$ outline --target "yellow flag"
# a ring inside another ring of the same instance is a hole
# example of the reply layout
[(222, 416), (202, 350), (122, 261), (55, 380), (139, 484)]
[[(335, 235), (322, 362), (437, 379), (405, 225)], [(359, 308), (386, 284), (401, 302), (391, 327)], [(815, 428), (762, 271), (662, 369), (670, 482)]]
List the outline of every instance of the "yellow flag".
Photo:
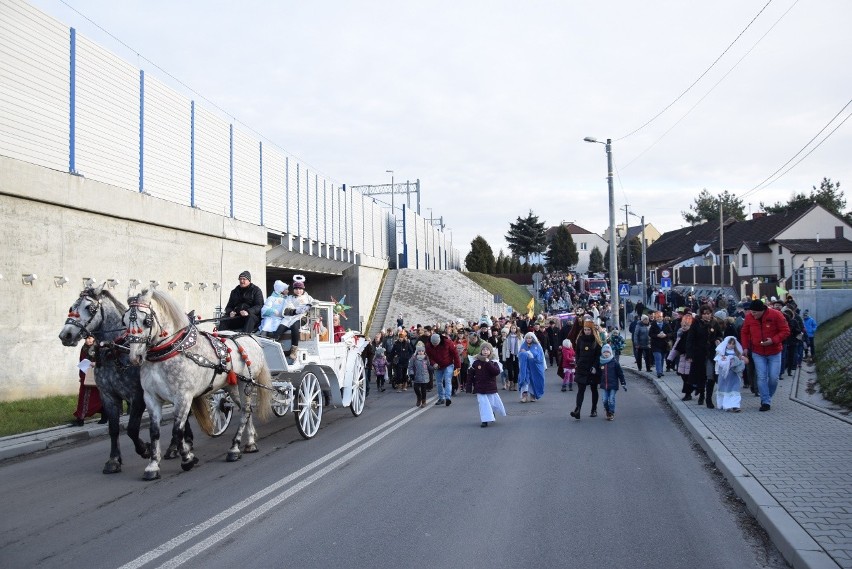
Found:
[(529, 318), (532, 318), (534, 314), (533, 312), (535, 304), (535, 302), (534, 298), (531, 298), (527, 306), (528, 311), (527, 314)]

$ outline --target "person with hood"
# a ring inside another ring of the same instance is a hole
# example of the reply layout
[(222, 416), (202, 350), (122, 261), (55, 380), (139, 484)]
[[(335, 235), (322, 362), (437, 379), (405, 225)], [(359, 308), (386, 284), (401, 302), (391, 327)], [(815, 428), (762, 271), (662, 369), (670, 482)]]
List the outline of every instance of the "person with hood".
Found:
[(534, 332), (528, 332), (524, 337), (524, 341), (519, 350), (518, 358), (519, 364), (518, 389), (522, 396), (520, 402), (536, 401), (544, 395), (544, 382), (546, 366), (544, 351)]
[(606, 418), (610, 421), (614, 420), (615, 412), (615, 398), (620, 384), (626, 392), (627, 390), (624, 373), (618, 361), (614, 356), (614, 352), (609, 344), (604, 344), (601, 349), (600, 361), (598, 376), (600, 379), (600, 386), (603, 391), (603, 404), (606, 414)]
[[(300, 314), (305, 314), (314, 302), (314, 299), (305, 291), (305, 277), (301, 275), (294, 275), (292, 289), (292, 293), (288, 298), (289, 305), (285, 312), (288, 316)], [(301, 324), (301, 318), (294, 321), (290, 327), (291, 335), (291, 349), (289, 355), (290, 359), (297, 360), (298, 346), (300, 340)]]
[(497, 389), (497, 378), (501, 372), (496, 352), (489, 342), (483, 342), (478, 354), (474, 357), (468, 373), (467, 382), (465, 386), (465, 391), (476, 394), (482, 428), (488, 427), (488, 423), (495, 421), (495, 415), (506, 416), (506, 411)]
[(408, 333), (404, 330), (399, 330), (396, 341), (394, 343), (390, 353), (390, 358), (394, 368), (392, 386), (396, 392), (407, 391), (407, 383), (408, 377), (407, 373), (409, 360), (414, 354), (414, 347), (408, 339)]
[(508, 390), (513, 390), (517, 388), (519, 368), (518, 354), (523, 343), (523, 336), (520, 332), (517, 325), (513, 323), (509, 326), (509, 332), (503, 342), (503, 357), (507, 370), (507, 374), (506, 385)]
[(569, 391), (573, 391), (574, 380), (576, 368), (576, 353), (570, 340), (566, 338), (562, 343), (561, 363), (563, 371), (563, 378), (561, 390), (562, 392)]
[(642, 361), (644, 360), (647, 371), (651, 372), (652, 360), (650, 328), (649, 319), (648, 315), (642, 315), (632, 334), (632, 339), (636, 364), (639, 371), (642, 371)]
[(376, 375), (377, 388), (381, 392), (385, 392), (385, 382), (388, 366), (388, 361), (385, 355), (386, 351), (381, 345), (377, 345), (375, 349), (375, 353), (372, 364)]
[(790, 334), (790, 330), (785, 318), (779, 311), (770, 309), (760, 300), (752, 300), (741, 331), (741, 342), (743, 349), (743, 354), (754, 361), (757, 386), (761, 401), (760, 412), (770, 411), (772, 398), (777, 388), (782, 363), (781, 356), (783, 343)]
[(815, 347), (814, 343), (815, 333), (818, 327), (818, 324), (814, 318), (810, 316), (809, 312), (806, 308), (803, 313), (803, 321), (805, 334), (804, 338), (805, 344), (805, 350), (804, 355), (808, 357), (813, 361), (815, 358)]
[(262, 336), (272, 336), (277, 340), (280, 336), (279, 330), (286, 306), (287, 302), (287, 292), (288, 288), (286, 284), (280, 280), (275, 280), (273, 287), (273, 294), (268, 297), (261, 308), (260, 314), (262, 318), (260, 324), (260, 331)]
[(455, 344), (446, 334), (436, 331), (431, 335), (429, 344), (425, 348), (425, 352), (433, 371), (434, 383), (436, 387), (438, 398), (436, 405), (450, 406), (452, 399), (452, 382), (454, 370), (461, 367), (461, 361)]
[(426, 355), (426, 349), (423, 343), (418, 341), (415, 348), (415, 356), (409, 359), (407, 370), (407, 374), (411, 381), (417, 398), (416, 407), (424, 408), (426, 404), (427, 390), (427, 386), (429, 382), (429, 362)]
[(662, 378), (664, 373), (664, 361), (669, 350), (669, 338), (671, 331), (669, 324), (665, 322), (663, 312), (658, 310), (654, 314), (654, 321), (650, 324), (649, 329), (650, 345), (655, 365), (656, 378)]
[(575, 409), (569, 415), (579, 421), (585, 394), (586, 387), (590, 387), (592, 398), (592, 409), (589, 417), (597, 417), (599, 375), (598, 370), (602, 344), (596, 333), (594, 324), (590, 319), (584, 322), (582, 334), (577, 338), (575, 350), (576, 354), (576, 365), (575, 380), (578, 386)]
[(239, 276), (239, 284), (231, 291), (224, 312), (227, 318), (223, 319), (219, 327), (220, 330), (229, 330), (247, 333), (252, 333), (258, 330), (261, 310), (264, 305), (264, 298), (261, 289), (251, 282), (251, 275), (249, 271), (242, 271)]
[(715, 371), (718, 376), (717, 399), (717, 407), (721, 410), (739, 413), (741, 404), (741, 375), (745, 368), (745, 358), (742, 354), (742, 347), (734, 336), (727, 336), (715, 349)]

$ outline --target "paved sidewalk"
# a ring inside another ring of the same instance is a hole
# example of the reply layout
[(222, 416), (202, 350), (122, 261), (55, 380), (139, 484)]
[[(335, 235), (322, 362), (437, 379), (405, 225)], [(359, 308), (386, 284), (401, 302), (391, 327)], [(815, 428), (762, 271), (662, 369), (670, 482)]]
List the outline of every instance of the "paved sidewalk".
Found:
[(852, 569), (852, 420), (826, 406), (814, 405), (814, 396), (805, 394), (805, 385), (815, 377), (815, 367), (805, 363), (799, 373), (780, 382), (769, 412), (758, 412), (759, 399), (743, 388), (742, 413), (734, 414), (697, 405), (697, 397), (688, 402), (681, 401), (682, 380), (674, 372), (667, 372), (660, 380), (652, 373), (637, 371), (633, 359), (623, 355), (620, 361), (628, 376), (652, 382), (677, 413), (790, 564), (796, 569)]

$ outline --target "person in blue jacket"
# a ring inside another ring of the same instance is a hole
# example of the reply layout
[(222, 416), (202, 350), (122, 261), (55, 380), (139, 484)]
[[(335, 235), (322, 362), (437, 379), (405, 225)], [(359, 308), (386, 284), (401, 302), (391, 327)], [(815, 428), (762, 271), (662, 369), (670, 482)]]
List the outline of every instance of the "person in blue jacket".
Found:
[(810, 316), (808, 309), (803, 312), (803, 319), (805, 335), (804, 341), (805, 345), (805, 356), (810, 357), (813, 361), (815, 357), (814, 339), (818, 324), (814, 318)]
[(604, 344), (601, 349), (600, 363), (598, 376), (600, 383), (600, 387), (603, 393), (603, 404), (607, 420), (612, 421), (615, 416), (615, 398), (620, 384), (627, 391), (625, 377), (617, 358), (614, 357), (614, 353), (612, 347), (608, 344)]

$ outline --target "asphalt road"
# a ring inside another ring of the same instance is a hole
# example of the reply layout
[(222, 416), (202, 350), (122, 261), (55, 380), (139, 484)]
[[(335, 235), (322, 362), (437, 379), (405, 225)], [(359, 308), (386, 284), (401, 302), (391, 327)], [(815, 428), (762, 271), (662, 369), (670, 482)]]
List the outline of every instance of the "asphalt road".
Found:
[[(783, 559), (645, 381), (628, 376), (629, 391), (618, 393), (616, 421), (589, 418), (589, 396), (579, 423), (568, 417), (575, 393), (560, 393), (554, 371), (549, 369), (546, 396), (537, 403), (519, 404), (516, 394), (500, 391), (510, 415), (482, 430), (473, 395), (458, 396), (451, 407), (414, 408), (414, 392), (371, 394), (363, 415), (355, 419), (347, 409), (326, 410), (321, 431), (309, 442), (299, 437), (291, 414), (261, 426), (260, 451), (232, 464), (223, 461), (235, 423), (223, 438), (199, 437), (195, 448), (202, 463), (186, 474), (175, 460), (163, 462), (163, 480), (142, 482), (145, 460), (126, 453), (123, 473), (107, 476), (100, 472), (109, 450), (107, 438), (0, 464), (0, 566), (12, 568), (59, 567), (210, 567), (389, 568), (688, 567), (696, 569), (786, 567)], [(126, 438), (122, 442), (125, 452), (133, 452)]]

